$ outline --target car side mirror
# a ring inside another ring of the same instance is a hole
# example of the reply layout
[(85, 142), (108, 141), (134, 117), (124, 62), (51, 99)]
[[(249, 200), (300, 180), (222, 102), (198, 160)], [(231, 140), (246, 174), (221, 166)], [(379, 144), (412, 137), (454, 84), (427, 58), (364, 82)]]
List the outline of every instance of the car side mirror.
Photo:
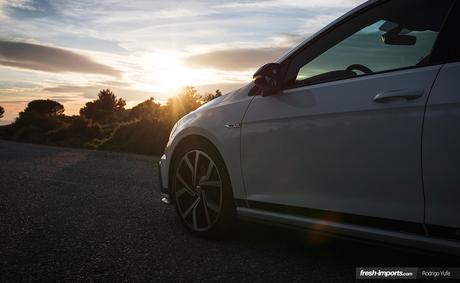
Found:
[(277, 63), (268, 63), (260, 68), (254, 73), (253, 77), (255, 85), (261, 90), (262, 96), (266, 96), (274, 94), (276, 91), (280, 90), (281, 80), (280, 76), (281, 70), (281, 64)]

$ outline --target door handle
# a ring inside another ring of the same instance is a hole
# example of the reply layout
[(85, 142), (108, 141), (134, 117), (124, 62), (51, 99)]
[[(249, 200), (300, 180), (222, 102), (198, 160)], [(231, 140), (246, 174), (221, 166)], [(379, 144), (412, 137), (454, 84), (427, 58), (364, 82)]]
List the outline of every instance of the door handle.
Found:
[(416, 99), (420, 97), (424, 94), (424, 90), (397, 90), (393, 91), (383, 92), (376, 95), (373, 99), (374, 102), (382, 103), (391, 101), (392, 100), (403, 98), (407, 100), (411, 100)]

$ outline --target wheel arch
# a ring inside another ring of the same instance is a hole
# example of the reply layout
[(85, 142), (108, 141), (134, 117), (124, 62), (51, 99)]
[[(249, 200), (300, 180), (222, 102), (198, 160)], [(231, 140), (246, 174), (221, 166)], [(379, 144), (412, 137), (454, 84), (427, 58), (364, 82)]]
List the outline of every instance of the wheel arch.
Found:
[[(213, 148), (223, 162), (224, 168), (229, 176), (229, 172), (225, 160), (222, 154), (218, 148), (211, 140), (207, 138), (202, 135), (196, 134), (189, 134), (191, 135), (184, 136), (177, 144), (174, 148), (172, 152), (171, 158), (171, 162), (169, 162), (168, 175), (168, 189), (171, 190), (171, 182), (173, 175), (172, 171), (174, 163), (178, 157), (178, 152), (180, 148), (187, 144), (191, 142), (196, 142), (201, 143)], [(230, 186), (233, 188), (232, 183), (230, 176), (229, 177)]]

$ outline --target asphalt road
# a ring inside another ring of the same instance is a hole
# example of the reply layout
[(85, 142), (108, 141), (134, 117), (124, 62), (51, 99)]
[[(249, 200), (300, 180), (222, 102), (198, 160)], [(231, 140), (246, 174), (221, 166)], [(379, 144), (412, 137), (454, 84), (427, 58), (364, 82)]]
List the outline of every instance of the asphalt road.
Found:
[(0, 141), (0, 282), (43, 281), (162, 281), (281, 282), (354, 282), (355, 266), (452, 266), (454, 258), (418, 251), (315, 236), (307, 232), (298, 232), (251, 223), (240, 223), (234, 235), (223, 241), (208, 241), (191, 236), (181, 226), (173, 207), (163, 205), (159, 200), (156, 164), (157, 157), (107, 152), (52, 147)]

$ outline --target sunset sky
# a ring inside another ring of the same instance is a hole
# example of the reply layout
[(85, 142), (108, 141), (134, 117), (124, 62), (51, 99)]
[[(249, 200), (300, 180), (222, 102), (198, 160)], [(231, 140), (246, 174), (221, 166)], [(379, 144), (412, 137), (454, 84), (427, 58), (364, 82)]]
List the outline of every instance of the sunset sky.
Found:
[(10, 123), (30, 100), (42, 98), (52, 99), (64, 104), (67, 114), (75, 114), (84, 103), (95, 98), (101, 88), (110, 88), (119, 96), (125, 98), (130, 107), (152, 96), (159, 102), (164, 102), (186, 85), (194, 86), (202, 93), (219, 89), (226, 92), (236, 88), (251, 80), (252, 74), (260, 65), (278, 59), (282, 54), (331, 21), (363, 1), (359, 0), (314, 0), (220, 1), (132, 1), (106, 0), (102, 1), (86, 0), (0, 0), (0, 105), (6, 109), (5, 117), (0, 120), (0, 124)]

